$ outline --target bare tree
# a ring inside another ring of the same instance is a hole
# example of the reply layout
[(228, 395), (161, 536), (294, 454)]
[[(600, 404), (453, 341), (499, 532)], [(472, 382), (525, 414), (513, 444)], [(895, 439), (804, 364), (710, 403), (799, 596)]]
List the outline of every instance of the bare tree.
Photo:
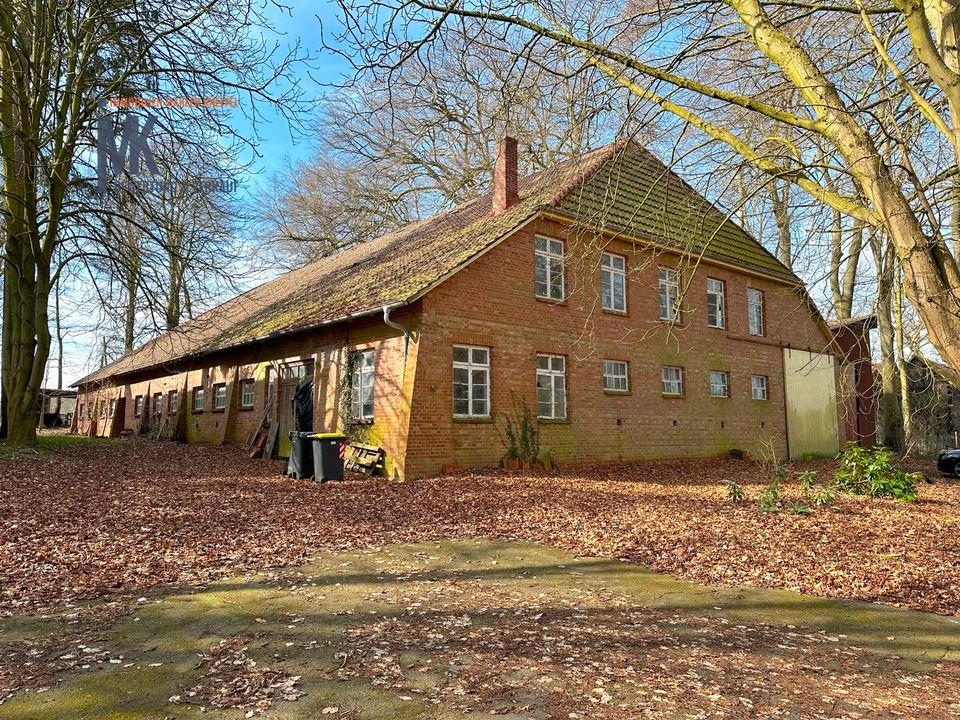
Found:
[[(298, 57), (298, 49), (283, 53), (259, 39), (258, 29), (270, 26), (258, 5), (247, 0), (227, 0), (215, 3), (190, 0), (171, 1), (87, 0), (65, 4), (54, 0), (11, 0), (0, 5), (0, 159), (2, 163), (4, 238), (4, 301), (2, 368), (7, 442), (19, 445), (34, 444), (37, 400), (51, 343), (48, 314), (49, 296), (63, 267), (89, 252), (91, 237), (70, 227), (86, 212), (97, 210), (89, 204), (84, 161), (94, 122), (107, 111), (104, 106), (112, 99), (146, 93), (184, 98), (222, 97), (226, 94), (275, 103), (283, 112), (296, 108), (298, 92), (294, 85), (284, 97), (273, 97), (270, 89)], [(183, 139), (196, 138), (201, 128), (244, 143), (227, 120), (221, 107), (152, 107), (152, 118), (167, 132)], [(53, 259), (63, 243), (72, 243), (60, 264)]]
[[(949, 224), (942, 216), (939, 200), (951, 195), (960, 146), (956, 123), (960, 107), (960, 75), (956, 61), (956, 15), (946, 0), (876, 2), (855, 4), (746, 0), (705, 0), (701, 2), (632, 3), (623, 8), (587, 3), (514, 4), (495, 0), (468, 5), (420, 0), (342, 0), (346, 29), (341, 41), (357, 40), (358, 70), (387, 81), (408, 61), (427, 63), (437, 38), (466, 18), (485, 29), (474, 36), (479, 46), (502, 46), (518, 32), (524, 39), (519, 55), (530, 59), (547, 48), (562, 47), (579, 52), (584, 67), (597, 69), (632, 95), (665, 111), (717, 142), (734, 150), (743, 160), (772, 177), (788, 181), (823, 204), (886, 234), (904, 270), (904, 291), (923, 321), (931, 343), (954, 369), (960, 373), (960, 270), (948, 244)], [(765, 148), (748, 142), (717, 106), (762, 117), (781, 130), (776, 137), (792, 139), (794, 163), (787, 167)], [(856, 193), (843, 195), (830, 189), (825, 172), (840, 172)], [(904, 143), (897, 130), (909, 124), (923, 143)], [(796, 111), (774, 101), (786, 90), (796, 94)], [(713, 82), (717, 67), (728, 67), (727, 81)], [(709, 59), (711, 76), (700, 70)]]

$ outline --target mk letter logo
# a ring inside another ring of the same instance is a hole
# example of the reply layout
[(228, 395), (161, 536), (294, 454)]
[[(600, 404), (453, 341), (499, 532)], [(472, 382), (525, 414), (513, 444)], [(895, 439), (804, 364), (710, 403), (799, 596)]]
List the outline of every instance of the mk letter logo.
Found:
[[(159, 170), (148, 141), (151, 132), (155, 123), (154, 118), (148, 116), (141, 130), (137, 115), (127, 113), (123, 121), (119, 147), (116, 144), (116, 126), (111, 115), (103, 112), (97, 121), (98, 177), (98, 191), (102, 193), (107, 191), (108, 177), (116, 177), (127, 172), (132, 176), (139, 175), (142, 161), (151, 174), (157, 174)], [(106, 102), (101, 102), (101, 109), (107, 111)]]

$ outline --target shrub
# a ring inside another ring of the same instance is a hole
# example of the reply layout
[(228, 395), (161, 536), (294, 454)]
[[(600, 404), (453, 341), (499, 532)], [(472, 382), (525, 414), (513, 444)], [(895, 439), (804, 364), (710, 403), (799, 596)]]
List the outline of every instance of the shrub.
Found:
[(504, 414), (505, 420), (505, 434), (506, 458), (532, 463), (536, 461), (539, 456), (539, 426), (535, 418), (529, 409), (524, 399), (521, 398), (519, 405), (513, 397), (513, 406), (511, 415)]
[(739, 503), (743, 501), (745, 497), (744, 491), (740, 485), (734, 481), (729, 481), (727, 484), (727, 492), (729, 500), (735, 503)]
[(914, 502), (917, 498), (916, 488), (917, 482), (917, 474), (907, 473), (894, 465), (893, 452), (880, 446), (869, 449), (862, 448), (853, 443), (849, 443), (843, 452), (838, 455), (839, 467), (835, 475), (836, 486), (840, 491), (858, 495), (877, 497), (887, 497), (904, 502)]
[(781, 488), (779, 480), (774, 480), (768, 485), (760, 496), (759, 507), (761, 512), (770, 512), (775, 513), (780, 511), (780, 498)]
[(811, 513), (811, 508), (803, 502), (799, 500), (793, 502), (790, 506), (790, 510), (793, 514), (798, 516), (802, 515), (806, 515)]

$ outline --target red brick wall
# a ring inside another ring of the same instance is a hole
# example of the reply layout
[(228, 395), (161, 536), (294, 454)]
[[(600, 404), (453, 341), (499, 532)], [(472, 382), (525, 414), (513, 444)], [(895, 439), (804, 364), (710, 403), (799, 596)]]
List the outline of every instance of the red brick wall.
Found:
[[(158, 390), (164, 393), (163, 417), (167, 417), (169, 390), (177, 388), (186, 416), (186, 437), (189, 442), (213, 443), (245, 441), (262, 420), (267, 396), (266, 366), (278, 368), (280, 364), (314, 360), (314, 430), (319, 431), (340, 431), (344, 429), (338, 413), (341, 384), (346, 355), (349, 350), (372, 348), (376, 350), (375, 418), (372, 424), (361, 428), (363, 437), (385, 449), (388, 457), (387, 468), (391, 475), (402, 476), (404, 454), (406, 449), (409, 400), (416, 366), (416, 328), (419, 309), (418, 305), (393, 313), (393, 320), (412, 328), (412, 340), (407, 344), (401, 332), (385, 325), (380, 314), (357, 320), (349, 325), (307, 332), (251, 348), (226, 353), (213, 365), (197, 364), (174, 368), (166, 374), (136, 378), (121, 385), (80, 389), (79, 397), (85, 409), (78, 421), (78, 432), (85, 434), (111, 435), (111, 419), (98, 413), (93, 417), (87, 417), (86, 408), (120, 397), (125, 405), (122, 427), (115, 427), (114, 436), (122, 430), (139, 431), (143, 420), (133, 414), (136, 395), (145, 395), (145, 413), (149, 407), (154, 428), (152, 397)], [(253, 409), (240, 409), (239, 379), (255, 378)], [(213, 411), (213, 384), (227, 383), (228, 408), (223, 412)], [(193, 389), (200, 385), (206, 389), (205, 409), (201, 412), (192, 412)]]
[[(782, 345), (824, 351), (827, 340), (800, 296), (784, 285), (702, 262), (698, 267), (672, 256), (613, 241), (608, 249), (627, 257), (627, 314), (619, 315), (600, 310), (599, 257), (602, 241), (566, 232), (561, 225), (545, 220), (532, 224), (479, 259), (425, 297), (415, 399), (410, 433), (418, 440), (406, 459), (410, 476), (434, 473), (446, 462), (468, 467), (498, 464), (503, 454), (503, 414), (511, 411), (512, 395), (536, 412), (535, 357), (539, 351), (567, 356), (568, 421), (541, 423), (541, 450), (560, 462), (718, 454), (734, 446), (758, 453), (769, 444), (782, 457), (786, 454)], [(452, 416), (452, 345), (461, 343), (491, 347), (492, 421), (455, 421)], [(534, 298), (534, 234), (565, 239), (567, 301), (559, 305)], [(680, 268), (686, 289), (682, 325), (666, 325), (659, 321), (658, 270), (661, 265)], [(725, 281), (727, 330), (706, 327), (706, 277)], [(631, 390), (626, 396), (604, 392), (602, 385), (603, 359), (629, 361)], [(766, 332), (762, 339), (747, 335), (746, 290), (749, 285), (765, 292)], [(684, 367), (685, 397), (678, 399), (661, 396), (660, 369), (663, 365)], [(709, 371), (729, 371), (732, 397), (718, 400), (709, 396)], [(750, 399), (750, 375), (769, 376), (769, 401)]]

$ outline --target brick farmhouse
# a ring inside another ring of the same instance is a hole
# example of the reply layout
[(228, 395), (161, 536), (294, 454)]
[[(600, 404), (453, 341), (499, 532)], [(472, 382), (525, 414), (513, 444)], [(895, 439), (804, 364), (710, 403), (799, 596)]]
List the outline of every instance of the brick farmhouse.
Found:
[(312, 378), (313, 430), (345, 430), (385, 449), (388, 474), (402, 479), (439, 473), (444, 466), (475, 467), (499, 465), (505, 453), (504, 422), (527, 407), (538, 419), (541, 454), (561, 462), (714, 455), (736, 447), (755, 453), (773, 450), (781, 457), (831, 453), (859, 427), (843, 416), (852, 405), (845, 396), (843, 356), (799, 279), (747, 233), (635, 142), (617, 142), (518, 179), (516, 142), (508, 138), (498, 145), (493, 191), (446, 212), (287, 273), (214, 308), (80, 380), (74, 431), (108, 437), (148, 431), (194, 443), (244, 442), (260, 429), (276, 424), (281, 456), (290, 448), (285, 434), (294, 427), (290, 400), (299, 381)]

